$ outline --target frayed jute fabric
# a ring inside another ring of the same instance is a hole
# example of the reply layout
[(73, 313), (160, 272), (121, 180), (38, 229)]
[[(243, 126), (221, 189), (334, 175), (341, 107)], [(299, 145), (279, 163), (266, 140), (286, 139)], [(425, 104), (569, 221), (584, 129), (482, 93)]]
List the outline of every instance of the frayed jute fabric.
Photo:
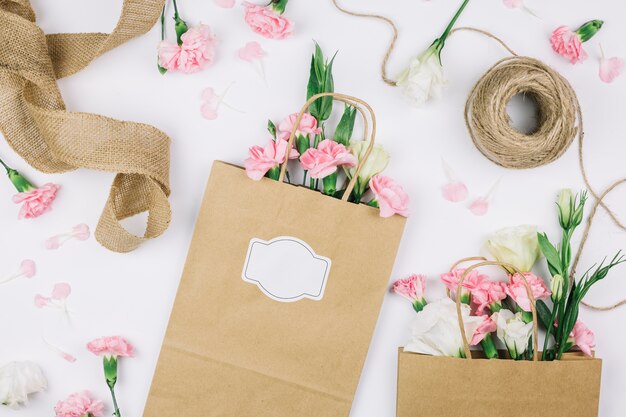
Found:
[[(131, 251), (146, 240), (159, 236), (167, 229), (171, 217), (169, 201), (169, 139), (164, 133), (149, 125), (120, 121), (98, 115), (67, 111), (55, 80), (76, 73), (102, 54), (149, 30), (160, 16), (165, 0), (125, 0), (118, 24), (112, 33), (44, 34), (35, 22), (35, 14), (28, 0), (0, 0), (0, 130), (12, 148), (33, 167), (45, 173), (59, 173), (84, 168), (117, 173), (95, 233), (96, 239), (108, 249), (119, 252)], [(123, 228), (119, 221), (143, 212), (149, 212), (144, 236), (133, 235)]]

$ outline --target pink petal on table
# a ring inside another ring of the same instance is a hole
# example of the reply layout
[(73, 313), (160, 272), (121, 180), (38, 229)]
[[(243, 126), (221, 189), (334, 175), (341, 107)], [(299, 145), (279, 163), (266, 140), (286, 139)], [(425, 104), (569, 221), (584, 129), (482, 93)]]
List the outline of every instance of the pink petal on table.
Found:
[(72, 236), (78, 240), (82, 241), (87, 240), (90, 236), (90, 230), (88, 225), (84, 224), (80, 224), (75, 226), (74, 226), (72, 230)]
[(245, 46), (238, 50), (238, 56), (243, 60), (250, 62), (256, 59), (259, 59), (268, 54), (264, 51), (259, 43), (255, 41), (252, 41), (245, 44)]
[(624, 66), (624, 60), (617, 57), (611, 58), (601, 58), (600, 63), (599, 76), (602, 81), (606, 83), (611, 83), (617, 77), (622, 73)]
[(209, 120), (213, 120), (217, 119), (218, 115), (217, 110), (213, 103), (209, 102), (205, 102), (201, 107), (201, 113), (203, 117)]
[(68, 353), (64, 352), (61, 352), (60, 354), (62, 358), (68, 362), (72, 363), (76, 362), (77, 359), (72, 355)]
[(50, 301), (50, 299), (49, 297), (45, 297), (39, 294), (37, 294), (34, 299), (34, 303), (36, 307), (41, 308), (47, 306)]
[(452, 181), (442, 187), (442, 194), (443, 198), (451, 202), (459, 202), (465, 200), (468, 196), (469, 192), (466, 186), (463, 182), (457, 181)]
[(57, 300), (62, 300), (67, 298), (71, 293), (71, 286), (67, 283), (58, 283), (54, 285), (53, 290), (51, 296), (52, 299)]
[(519, 8), (523, 6), (523, 0), (503, 0), (503, 3), (506, 7), (511, 8)]
[(218, 98), (213, 88), (212, 87), (208, 87), (203, 90), (201, 94), (202, 100), (207, 101), (213, 101), (217, 99)]
[(215, 4), (220, 7), (225, 8), (233, 8), (235, 4), (235, 0), (214, 0)]
[(489, 207), (489, 202), (486, 198), (482, 197), (478, 197), (470, 204), (469, 209), (474, 215), (479, 216), (483, 216), (488, 213)]
[(45, 245), (46, 249), (50, 250), (54, 250), (59, 248), (61, 245), (61, 237), (59, 236), (53, 236), (46, 240)]
[(20, 274), (27, 278), (32, 278), (36, 273), (36, 265), (34, 261), (29, 259), (28, 259), (21, 261), (20, 270)]

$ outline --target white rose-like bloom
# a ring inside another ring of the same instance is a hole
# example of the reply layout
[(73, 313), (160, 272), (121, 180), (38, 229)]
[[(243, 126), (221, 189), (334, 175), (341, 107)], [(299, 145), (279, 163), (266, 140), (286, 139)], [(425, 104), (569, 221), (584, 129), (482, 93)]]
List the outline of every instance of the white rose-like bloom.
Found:
[(527, 225), (502, 229), (491, 236), (486, 245), (490, 253), (495, 257), (497, 261), (510, 264), (522, 272), (529, 272), (541, 254), (537, 236), (537, 227)]
[[(359, 173), (358, 181), (355, 188), (359, 195), (362, 195), (370, 180), (373, 176), (382, 172), (388, 165), (390, 158), (390, 154), (379, 144), (375, 144), (369, 156)], [(356, 171), (357, 167), (361, 162), (365, 156), (367, 149), (369, 145), (369, 141), (359, 140), (352, 140), (350, 143), (350, 152), (357, 158), (358, 162), (357, 166), (346, 169), (347, 176), (351, 179)]]
[(513, 359), (519, 358), (527, 349), (529, 340), (533, 332), (533, 322), (525, 323), (522, 319), (521, 313), (514, 314), (509, 310), (503, 309), (496, 313), (492, 319), (496, 322), (497, 328), (497, 337), (504, 342), (510, 354)]
[(421, 54), (413, 59), (408, 67), (398, 75), (397, 86), (400, 87), (413, 106), (420, 107), (430, 98), (440, 96), (447, 84), (440, 59), (439, 51), (436, 44), (434, 44)]
[(31, 362), (12, 362), (0, 368), (0, 403), (16, 410), (22, 404), (26, 405), (28, 402), (28, 395), (43, 391), (47, 388), (47, 381), (42, 372), (39, 366)]
[[(439, 356), (464, 357), (464, 348), (457, 315), (456, 303), (447, 297), (438, 301), (427, 304), (421, 312), (417, 313), (412, 325), (410, 338), (404, 349), (405, 351)], [(478, 316), (470, 316), (470, 309), (468, 305), (462, 304), (461, 309), (467, 338), (471, 339), (476, 330), (485, 319)]]

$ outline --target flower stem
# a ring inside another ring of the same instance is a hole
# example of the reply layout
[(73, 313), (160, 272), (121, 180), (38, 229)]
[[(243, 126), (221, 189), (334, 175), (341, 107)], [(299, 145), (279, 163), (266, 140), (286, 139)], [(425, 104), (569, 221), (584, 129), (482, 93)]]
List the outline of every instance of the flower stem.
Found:
[(9, 173), (11, 168), (7, 165), (6, 166), (6, 162), (5, 164), (4, 162), (0, 157), (0, 164), (4, 167), (7, 172), (8, 173)]
[(164, 40), (165, 34), (165, 12), (166, 8), (164, 4), (163, 10), (161, 16), (161, 39)]
[(440, 40), (442, 44), (447, 38), (456, 22), (467, 5), (469, 1), (470, 0), (464, 0), (464, 1), (448, 25), (443, 33), (438, 39), (439, 40)]
[(177, 4), (176, 0), (173, 0), (173, 4), (175, 12), (175, 18), (179, 17)]
[(546, 330), (546, 332), (541, 361), (546, 360), (546, 354), (548, 342), (554, 326), (554, 322), (556, 317), (557, 307), (558, 306), (554, 305), (552, 310), (550, 322), (548, 323), (548, 327)]
[(113, 386), (109, 386), (109, 387), (111, 394), (114, 407), (114, 415), (117, 417), (121, 417), (121, 415), (116, 398), (115, 392)]

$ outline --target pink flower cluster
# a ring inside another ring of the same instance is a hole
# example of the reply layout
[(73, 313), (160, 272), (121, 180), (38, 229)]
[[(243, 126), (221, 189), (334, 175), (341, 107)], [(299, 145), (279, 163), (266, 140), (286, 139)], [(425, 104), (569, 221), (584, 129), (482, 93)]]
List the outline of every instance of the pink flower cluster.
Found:
[(320, 179), (327, 177), (337, 171), (337, 167), (341, 166), (352, 167), (356, 166), (357, 160), (355, 156), (351, 154), (345, 146), (336, 142), (331, 139), (325, 139), (319, 143), (318, 148), (310, 148), (301, 156), (300, 160), (303, 168), (309, 171), (311, 178)]
[(425, 291), (426, 277), (422, 275), (413, 274), (406, 278), (398, 280), (393, 284), (392, 288), (393, 292), (402, 296), (412, 302), (419, 301), (423, 301), (425, 296)]
[(109, 336), (96, 339), (87, 344), (87, 349), (94, 354), (98, 356), (128, 357), (132, 357), (134, 354), (132, 345), (123, 338), (118, 336)]
[(51, 183), (47, 183), (41, 187), (19, 193), (13, 196), (13, 202), (16, 204), (22, 204), (18, 217), (20, 219), (31, 219), (39, 216), (50, 210), (51, 205), (55, 198), (60, 187), (58, 185)]
[(55, 414), (56, 417), (100, 417), (104, 415), (104, 406), (102, 402), (91, 398), (91, 394), (87, 391), (82, 391), (70, 395), (67, 399), (58, 402), (54, 408)]
[(570, 60), (572, 64), (585, 61), (588, 56), (586, 52), (583, 48), (581, 39), (579, 35), (566, 26), (563, 25), (556, 28), (553, 32), (550, 41), (553, 50), (560, 55)]
[(293, 31), (294, 25), (290, 20), (275, 12), (271, 6), (263, 6), (252, 4), (248, 2), (244, 2), (245, 12), (244, 18), (249, 27), (256, 33), (267, 38), (280, 40), (291, 36)]
[(189, 28), (181, 37), (182, 44), (180, 46), (175, 42), (164, 40), (160, 43), (158, 49), (159, 65), (163, 68), (169, 71), (179, 71), (185, 73), (194, 73), (212, 64), (215, 58), (215, 50), (217, 42), (215, 36), (208, 26), (203, 24), (198, 26)]

